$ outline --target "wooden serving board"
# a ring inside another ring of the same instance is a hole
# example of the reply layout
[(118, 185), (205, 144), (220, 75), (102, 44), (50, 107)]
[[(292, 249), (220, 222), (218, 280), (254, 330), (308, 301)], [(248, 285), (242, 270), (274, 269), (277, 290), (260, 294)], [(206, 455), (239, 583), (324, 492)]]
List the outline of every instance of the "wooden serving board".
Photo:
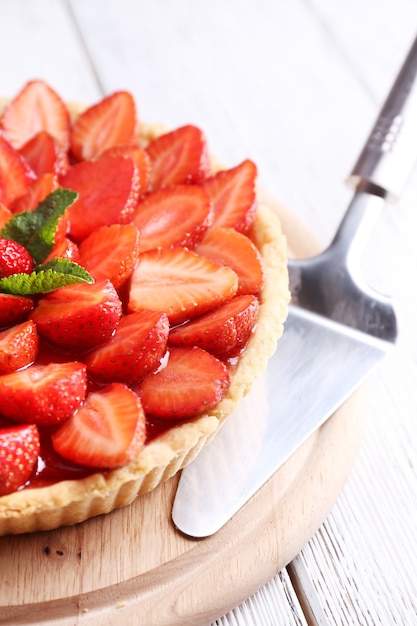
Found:
[[(120, 620), (125, 624), (157, 624), (161, 626), (203, 626), (227, 612), (256, 591), (292, 560), (320, 526), (340, 493), (352, 466), (362, 436), (365, 408), (365, 391), (362, 387), (297, 451), (246, 505), (214, 536), (199, 541), (184, 537), (173, 526), (170, 514), (178, 478), (175, 477), (127, 507), (75, 526), (31, 535), (0, 537), (0, 624), (27, 624), (112, 626)], [(276, 205), (292, 252), (298, 256), (307, 256), (317, 251), (317, 245), (289, 212)]]

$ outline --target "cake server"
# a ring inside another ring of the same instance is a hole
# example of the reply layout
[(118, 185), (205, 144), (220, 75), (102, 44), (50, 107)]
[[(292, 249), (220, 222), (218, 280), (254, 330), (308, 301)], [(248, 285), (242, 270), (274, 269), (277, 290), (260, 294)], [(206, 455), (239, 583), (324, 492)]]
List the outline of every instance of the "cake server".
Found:
[(172, 519), (177, 528), (187, 535), (198, 538), (210, 536), (220, 529), (309, 437), (325, 422), (374, 369), (395, 344), (397, 333), (396, 315), (390, 299), (376, 292), (364, 280), (361, 269), (361, 258), (373, 228), (387, 200), (399, 197), (417, 157), (417, 39), (413, 45), (384, 104), (350, 177), (354, 184), (354, 195), (332, 242), (324, 252), (310, 259), (289, 261), (289, 273), (292, 298), (287, 321), (275, 355), (271, 358), (264, 376), (260, 378), (234, 414), (230, 416), (213, 440), (181, 474), (172, 512)]

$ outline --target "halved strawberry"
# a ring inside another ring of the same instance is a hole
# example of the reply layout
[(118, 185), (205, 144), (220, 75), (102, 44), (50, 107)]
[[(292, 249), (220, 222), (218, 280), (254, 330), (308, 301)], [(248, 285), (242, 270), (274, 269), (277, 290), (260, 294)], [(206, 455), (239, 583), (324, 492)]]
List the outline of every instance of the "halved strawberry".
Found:
[(34, 80), (28, 82), (12, 101), (8, 104), (3, 113), (0, 124), (4, 131), (6, 137), (17, 150), (39, 132), (44, 130), (54, 137), (63, 148), (67, 149), (69, 145), (69, 138), (70, 118), (66, 105), (57, 93), (47, 84), (41, 80)]
[(95, 280), (109, 279), (117, 290), (131, 274), (139, 259), (139, 231), (135, 225), (127, 225), (114, 224), (109, 226), (103, 226), (92, 232), (79, 246), (80, 258), (80, 263), (92, 275)]
[(221, 401), (224, 397), (230, 384), (230, 376), (224, 364), (206, 351), (199, 348), (186, 348), (172, 347), (169, 351), (169, 356), (166, 367), (162, 368), (155, 373), (147, 376), (137, 388), (146, 415), (166, 419), (180, 419), (191, 418), (203, 412), (208, 411)]
[(0, 332), (0, 374), (7, 374), (33, 363), (38, 353), (39, 339), (36, 327), (33, 321), (25, 321)]
[(251, 240), (243, 234), (231, 228), (217, 228), (215, 229), (209, 229), (195, 249), (197, 253), (208, 258), (217, 263), (231, 267), (237, 274), (239, 279), (238, 292), (239, 295), (248, 294), (259, 294), (263, 287), (264, 283), (264, 270), (261, 256), (258, 250)]
[(103, 151), (110, 147), (130, 143), (135, 136), (137, 128), (137, 119), (135, 102), (133, 97), (128, 91), (119, 91), (111, 94), (81, 113), (74, 122), (71, 133), (71, 151), (76, 160), (88, 160), (97, 158)]
[(135, 163), (138, 170), (139, 178), (139, 195), (145, 194), (149, 190), (151, 171), (151, 164), (150, 159), (146, 151), (137, 144), (127, 144), (121, 145), (113, 146), (105, 150), (100, 154), (100, 158), (114, 156), (122, 156), (132, 158)]
[(129, 312), (144, 308), (166, 312), (171, 324), (181, 323), (206, 311), (211, 309), (232, 297), (237, 292), (238, 280), (236, 273), (230, 268), (216, 264), (204, 257), (200, 256), (185, 248), (166, 248), (149, 250), (141, 254), (138, 264), (132, 273), (128, 304)]
[(59, 428), (52, 436), (53, 447), (61, 456), (84, 466), (100, 468), (115, 468), (126, 464), (134, 458), (143, 446), (145, 439), (145, 418), (139, 398), (133, 391), (123, 384), (115, 382), (96, 392), (89, 393), (82, 407)]
[(212, 200), (214, 214), (212, 227), (230, 227), (241, 232), (246, 232), (252, 223), (255, 216), (257, 204), (256, 189), (257, 167), (251, 160), (245, 160), (239, 165), (231, 169), (221, 171), (203, 181), (202, 186)]
[(209, 172), (209, 159), (206, 138), (198, 127), (191, 125), (187, 125), (162, 135), (154, 140), (146, 147), (146, 151), (150, 158), (152, 166), (151, 173), (151, 190), (170, 185), (200, 182)]
[(78, 242), (84, 239), (92, 232), (101, 226), (117, 223), (129, 223), (133, 215), (138, 198), (139, 181), (137, 169), (132, 159), (118, 156), (102, 158), (95, 161), (80, 162), (71, 168), (66, 175), (61, 178), (61, 185), (79, 193), (78, 198), (69, 208), (67, 212), (69, 223), (70, 234)]
[(34, 265), (33, 258), (25, 247), (13, 240), (4, 238), (0, 238), (0, 278), (6, 277), (13, 274), (22, 273), (28, 274), (32, 272)]
[(4, 137), (0, 135), (0, 202), (9, 208), (14, 200), (26, 193), (26, 187), (36, 178), (34, 174), (18, 151), (13, 148)]
[(15, 426), (0, 428), (0, 497), (14, 492), (28, 480), (32, 473), (37, 463), (40, 450), (40, 441), (38, 429), (34, 423), (29, 425)]
[(10, 210), (15, 214), (27, 210), (32, 211), (51, 193), (58, 188), (58, 180), (55, 174), (51, 173), (46, 173), (41, 175), (27, 186), (24, 194), (20, 196), (10, 204)]
[(0, 203), (0, 230), (13, 215), (9, 208), (7, 208), (4, 204)]
[(58, 240), (53, 247), (52, 250), (43, 263), (48, 263), (51, 259), (60, 258), (65, 258), (70, 260), (78, 264), (80, 260), (79, 248), (76, 243), (71, 240), (67, 237)]
[(122, 305), (115, 289), (110, 281), (101, 281), (93, 284), (79, 283), (61, 288), (49, 293), (39, 300), (37, 307), (30, 313), (30, 318), (36, 323), (39, 333), (54, 345), (73, 351), (84, 351), (103, 343), (111, 337), (115, 330), (122, 313)]
[(82, 403), (86, 394), (86, 366), (82, 363), (74, 361), (63, 363), (50, 363), (46, 365), (35, 364), (15, 372), (0, 376), (0, 404), (2, 414), (8, 419), (23, 423), (34, 423), (38, 425), (55, 425), (67, 419)]
[(114, 334), (110, 340), (87, 354), (85, 360), (89, 373), (101, 380), (109, 382), (118, 381), (130, 384), (136, 383), (146, 375), (158, 368), (166, 350), (169, 330), (169, 324), (167, 316), (163, 313), (145, 309), (123, 316)]
[(219, 307), (188, 322), (172, 329), (169, 336), (170, 345), (187, 347), (197, 346), (206, 350), (221, 360), (238, 356), (245, 347), (253, 331), (258, 316), (259, 302), (255, 296), (236, 296)]
[(133, 222), (140, 230), (142, 251), (159, 247), (184, 247), (193, 248), (201, 239), (211, 222), (211, 203), (206, 193), (199, 187), (192, 185), (175, 185), (154, 191), (148, 194), (138, 202)]
[(30, 297), (20, 296), (10, 294), (0, 293), (0, 328), (4, 328), (20, 322), (26, 319), (29, 313), (34, 307), (34, 301)]
[(66, 172), (69, 166), (69, 159), (66, 151), (60, 147), (57, 141), (47, 131), (43, 130), (35, 135), (19, 149), (20, 154), (24, 157), (26, 161), (37, 176), (47, 173), (50, 173), (62, 175)]

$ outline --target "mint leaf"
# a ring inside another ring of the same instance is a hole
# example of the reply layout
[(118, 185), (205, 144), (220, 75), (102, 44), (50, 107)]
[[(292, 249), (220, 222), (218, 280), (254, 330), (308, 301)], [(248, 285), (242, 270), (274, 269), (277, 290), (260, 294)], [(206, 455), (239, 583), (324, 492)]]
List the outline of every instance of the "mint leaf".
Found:
[(95, 281), (86, 270), (77, 264), (66, 259), (54, 259), (43, 266), (39, 266), (31, 274), (17, 273), (0, 279), (0, 292), (26, 296), (50, 292), (61, 287), (81, 282), (92, 283)]
[(55, 233), (59, 219), (78, 197), (77, 193), (68, 189), (58, 188), (50, 194), (38, 205), (34, 211), (25, 211), (17, 214), (8, 220), (0, 231), (0, 237), (14, 240), (24, 246), (31, 254), (36, 264), (42, 263), (47, 257), (53, 248), (55, 241)]

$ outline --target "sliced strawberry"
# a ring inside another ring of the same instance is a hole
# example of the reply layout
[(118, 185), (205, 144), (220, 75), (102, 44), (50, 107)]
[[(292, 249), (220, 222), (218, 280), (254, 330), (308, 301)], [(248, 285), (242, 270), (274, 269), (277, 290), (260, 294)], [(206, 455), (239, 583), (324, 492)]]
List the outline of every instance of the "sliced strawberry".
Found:
[(209, 353), (197, 347), (193, 348), (184, 348), (172, 347), (169, 352), (169, 358), (165, 367), (146, 377), (137, 388), (146, 415), (166, 419), (180, 419), (191, 418), (203, 412), (209, 411), (223, 399), (230, 384), (230, 376), (224, 364)]
[(137, 128), (137, 119), (135, 102), (133, 97), (128, 91), (119, 91), (111, 94), (87, 109), (78, 116), (73, 125), (71, 133), (71, 151), (76, 160), (88, 160), (97, 158), (106, 148), (130, 143), (134, 139)]
[(166, 312), (171, 324), (176, 324), (187, 320), (215, 307), (235, 295), (238, 284), (237, 274), (230, 268), (219, 265), (184, 248), (166, 248), (149, 250), (141, 254), (138, 265), (132, 273), (128, 305), (130, 311), (146, 308)]
[(21, 322), (26, 319), (29, 313), (34, 307), (34, 302), (30, 297), (19, 296), (10, 294), (0, 293), (0, 328), (4, 328)]
[(121, 157), (107, 157), (92, 161), (80, 162), (71, 168), (61, 180), (61, 185), (79, 193), (78, 199), (69, 208), (67, 212), (70, 225), (70, 233), (76, 241), (81, 241), (100, 226), (118, 223), (130, 223), (138, 198), (139, 179), (136, 167), (132, 159)]
[(79, 248), (76, 243), (71, 240), (67, 237), (65, 237), (56, 242), (52, 250), (44, 262), (45, 264), (52, 259), (57, 258), (65, 258), (77, 263), (79, 263), (80, 259)]
[(31, 321), (25, 321), (0, 332), (0, 374), (7, 374), (17, 370), (33, 363), (38, 353), (39, 341), (36, 325)]
[(22, 273), (28, 274), (32, 272), (34, 266), (34, 262), (30, 254), (25, 247), (15, 241), (3, 238), (0, 238), (0, 278), (9, 276), (13, 274)]
[(16, 150), (0, 135), (0, 202), (9, 208), (12, 202), (17, 198), (26, 193), (26, 188), (35, 178), (34, 174), (18, 151)]
[(231, 169), (221, 171), (203, 181), (202, 186), (212, 200), (214, 215), (212, 227), (229, 227), (241, 232), (246, 232), (252, 223), (255, 216), (257, 204), (256, 193), (256, 185), (257, 169), (255, 164), (249, 160), (245, 160), (239, 165)]
[(0, 229), (4, 226), (9, 219), (14, 215), (12, 213), (4, 204), (0, 203)]
[(61, 148), (56, 140), (47, 131), (43, 130), (33, 136), (33, 137), (19, 149), (20, 154), (24, 157), (26, 161), (37, 176), (47, 173), (62, 175), (66, 172), (69, 166), (69, 162), (67, 152)]
[(139, 195), (145, 194), (149, 190), (151, 171), (151, 164), (150, 159), (146, 151), (137, 144), (127, 144), (123, 145), (113, 146), (103, 151), (100, 155), (100, 157), (121, 156), (132, 158), (138, 170), (139, 178)]
[(140, 231), (142, 251), (159, 247), (186, 247), (193, 248), (201, 239), (211, 222), (211, 204), (207, 195), (201, 188), (191, 185), (175, 185), (151, 192), (139, 201), (133, 221)]
[(245, 296), (236, 296), (216, 309), (171, 330), (169, 340), (171, 345), (188, 347), (197, 346), (206, 350), (221, 360), (238, 356), (246, 346), (255, 326), (258, 314), (259, 302), (255, 296), (247, 295)]
[(145, 309), (127, 315), (122, 318), (112, 338), (103, 345), (88, 353), (85, 359), (89, 373), (101, 380), (109, 382), (118, 381), (130, 384), (136, 383), (146, 375), (158, 368), (166, 350), (169, 330), (168, 317), (163, 313)]
[(95, 280), (109, 279), (117, 290), (131, 274), (139, 259), (139, 232), (135, 225), (125, 225), (115, 224), (108, 226), (104, 226), (92, 232), (79, 246), (80, 258), (80, 264), (88, 270)]
[(36, 466), (40, 449), (40, 442), (39, 433), (35, 424), (15, 426), (0, 429), (0, 497), (14, 492), (28, 480)]
[(151, 190), (170, 185), (200, 182), (206, 176), (209, 170), (209, 161), (207, 143), (204, 135), (200, 129), (192, 125), (187, 125), (165, 134), (155, 139), (147, 146), (146, 151), (150, 158), (152, 167), (151, 172)]
[(44, 130), (54, 137), (63, 148), (67, 149), (69, 145), (69, 137), (70, 117), (65, 104), (58, 94), (42, 80), (34, 80), (27, 83), (19, 93), (4, 110), (1, 120), (1, 125), (7, 138), (14, 147), (18, 149), (39, 132)]
[(26, 210), (33, 211), (38, 205), (42, 201), (53, 191), (58, 188), (58, 180), (55, 174), (51, 173), (46, 173), (41, 175), (35, 180), (28, 185), (24, 194), (18, 197), (15, 201), (10, 204), (10, 210), (14, 213), (19, 213)]
[(217, 263), (231, 267), (237, 274), (239, 279), (238, 292), (239, 295), (248, 294), (259, 294), (263, 287), (264, 283), (264, 270), (261, 256), (257, 248), (249, 238), (231, 228), (218, 228), (214, 229), (209, 229), (195, 249), (197, 253), (208, 258)]
[(8, 419), (24, 423), (28, 422), (40, 425), (55, 425), (67, 419), (82, 403), (86, 394), (86, 368), (84, 364), (75, 361), (64, 363), (51, 363), (47, 365), (32, 365), (26, 368), (0, 377), (0, 402), (2, 414)]
[(91, 392), (87, 397), (82, 407), (59, 428), (52, 436), (53, 447), (61, 456), (84, 466), (100, 468), (115, 468), (126, 464), (134, 458), (143, 446), (145, 439), (145, 417), (138, 396), (124, 384), (115, 382), (96, 392)]
[(30, 317), (36, 323), (39, 333), (54, 345), (73, 351), (80, 351), (87, 350), (107, 341), (113, 334), (121, 316), (122, 310), (121, 302), (112, 284), (108, 281), (101, 281), (93, 284), (79, 283), (61, 288), (49, 293), (39, 300), (38, 306), (32, 312)]

